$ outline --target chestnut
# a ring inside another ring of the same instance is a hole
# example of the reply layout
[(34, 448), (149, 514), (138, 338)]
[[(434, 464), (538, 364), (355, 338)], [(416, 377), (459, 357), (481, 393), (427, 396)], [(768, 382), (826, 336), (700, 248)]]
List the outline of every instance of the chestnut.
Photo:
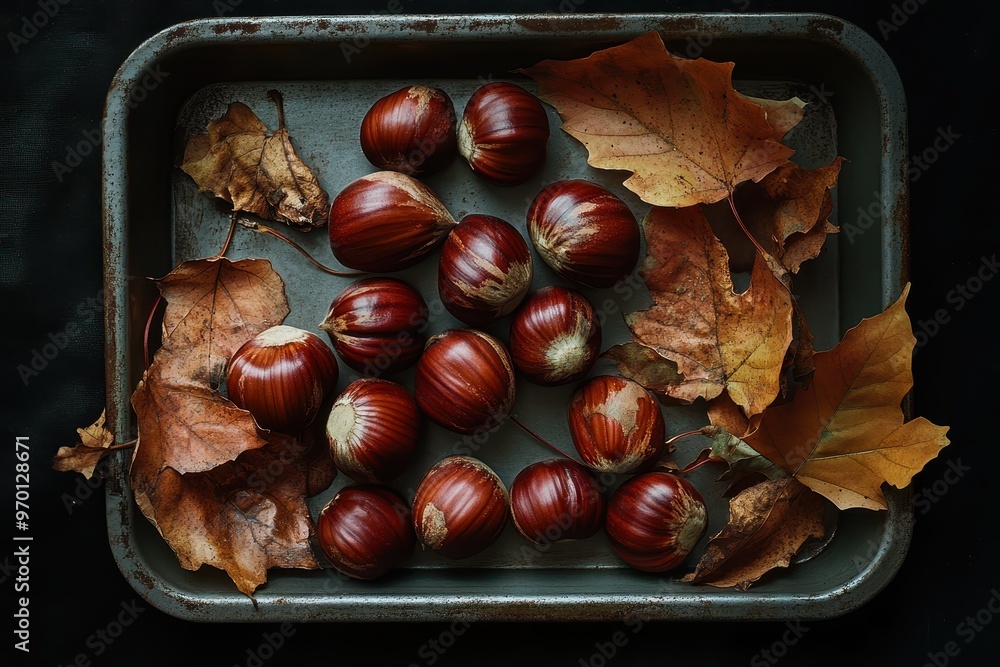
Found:
[(317, 522), (317, 538), (323, 552), (337, 570), (353, 578), (367, 580), (376, 579), (399, 565), (412, 554), (416, 544), (411, 511), (402, 498), (386, 487), (369, 484), (355, 484), (341, 488), (320, 512)]
[(498, 539), (505, 525), (509, 509), (509, 496), (504, 484), (492, 469), (476, 458), (465, 456), (450, 456), (438, 462), (423, 477), (416, 491), (413, 506), (413, 524), (418, 540), (426, 547), (449, 559), (465, 558), (484, 550)]
[(501, 342), (489, 334), (474, 329), (448, 329), (430, 338), (417, 364), (414, 380), (414, 396), (421, 411), (434, 422), (453, 431), (464, 434), (473, 434), (480, 430), (493, 428), (504, 420), (513, 405), (515, 396), (515, 377), (509, 354)]
[(467, 161), (475, 174), (487, 181), (500, 185), (514, 185), (524, 182), (540, 170), (546, 159), (546, 147), (549, 135), (549, 123), (545, 109), (536, 97), (516, 84), (495, 81), (479, 88), (468, 101), (458, 128), (458, 151)]
[(239, 407), (249, 411), (261, 428), (290, 435), (297, 436), (313, 421), (327, 397), (333, 390), (339, 377), (339, 368), (335, 357), (329, 346), (316, 334), (292, 326), (278, 325), (265, 330), (243, 344), (230, 358), (227, 371), (227, 389), (229, 398)]
[(393, 171), (380, 171), (360, 177), (346, 186), (334, 199), (331, 205), (328, 227), (331, 248), (338, 261), (348, 268), (373, 272), (392, 272), (407, 268), (417, 263), (437, 246), (457, 223), (433, 192), (424, 184), (412, 177)]
[(453, 103), (444, 90), (421, 85), (410, 85), (376, 101), (363, 118), (360, 131), (360, 143), (366, 158), (379, 169), (397, 171), (410, 175), (417, 175), (438, 170), (446, 166), (456, 154), (456, 115)]
[(690, 482), (669, 472), (656, 471), (642, 474), (625, 481), (613, 494), (608, 506), (606, 521), (606, 530), (613, 549), (630, 567), (647, 572), (663, 572), (679, 566), (705, 533), (707, 526), (707, 512), (702, 496)]
[(522, 301), (530, 288), (533, 272), (530, 250), (522, 235), (512, 225), (497, 217), (474, 214), (467, 216), (447, 235), (439, 261), (438, 284), (439, 295), (448, 311), (461, 321), (472, 326), (483, 327), (512, 312)]
[(531, 294), (515, 314), (510, 329), (510, 351), (515, 367), (531, 381), (544, 386), (554, 386), (578, 381), (590, 371), (600, 354), (602, 338), (601, 327), (593, 308), (587, 299), (573, 290), (562, 286), (547, 286)]
[(567, 540), (585, 539), (597, 534), (604, 522), (605, 503), (600, 486), (587, 468), (576, 462), (568, 459), (552, 459), (531, 464), (518, 473), (510, 487), (510, 501), (514, 526), (523, 537), (538, 544), (547, 544)]
[(627, 205), (615, 195), (598, 184), (583, 180), (564, 180), (549, 185), (536, 196), (529, 208), (527, 218), (528, 234), (540, 257), (561, 277), (593, 288), (606, 288), (625, 278), (632, 272), (639, 258), (641, 242), (641, 232), (635, 217)]
[(413, 397), (403, 386), (390, 381), (374, 378), (363, 378), (350, 383), (333, 404), (326, 425), (326, 433), (331, 455), (338, 469), (355, 481), (388, 482), (396, 478), (409, 467), (415, 458), (423, 419)]
[(351, 368), (368, 376), (378, 376), (395, 374), (412, 366), (420, 355), (426, 340), (424, 333), (429, 317), (428, 307), (420, 293), (410, 285), (398, 279), (381, 277), (358, 280), (347, 287), (334, 299), (326, 317), (318, 326), (327, 332), (338, 355)]
[(646, 389), (633, 380), (615, 376), (601, 375), (588, 380), (572, 394), (567, 410), (570, 434), (577, 451), (586, 465), (601, 472), (628, 473), (651, 468), (667, 450), (664, 421), (658, 402)]

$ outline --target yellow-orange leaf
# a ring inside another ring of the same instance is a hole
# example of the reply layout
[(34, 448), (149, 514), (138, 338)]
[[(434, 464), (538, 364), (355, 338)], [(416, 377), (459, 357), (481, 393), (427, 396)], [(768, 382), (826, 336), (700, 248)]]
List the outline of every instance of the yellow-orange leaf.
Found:
[(97, 465), (111, 450), (107, 449), (114, 443), (114, 434), (105, 427), (105, 411), (102, 412), (98, 419), (91, 425), (85, 428), (78, 428), (77, 432), (81, 439), (80, 443), (72, 447), (63, 446), (58, 449), (53, 461), (53, 469), (62, 472), (76, 471), (82, 473), (88, 480), (92, 477)]
[[(564, 130), (587, 146), (590, 165), (604, 169), (620, 169), (634, 172), (624, 184), (644, 200), (657, 206), (682, 207), (718, 201), (730, 195), (739, 182), (758, 181), (789, 159), (793, 151), (779, 141), (796, 120), (796, 104), (776, 103), (766, 108), (736, 92), (732, 85), (733, 63), (718, 63), (702, 59), (690, 60), (671, 56), (658, 33), (651, 31), (627, 43), (596, 52), (586, 58), (567, 61), (546, 60), (522, 71), (536, 81), (540, 96), (559, 111)], [(767, 118), (770, 110), (774, 116), (772, 125)]]
[(799, 389), (791, 403), (774, 407), (763, 414), (759, 428), (744, 440), (807, 486), (834, 502), (840, 508), (887, 509), (881, 486), (885, 483), (901, 488), (948, 444), (947, 427), (936, 426), (922, 417), (905, 423), (900, 403), (913, 385), (911, 362), (915, 339), (904, 305), (909, 289), (908, 284), (897, 302), (881, 314), (865, 320), (849, 331), (835, 349), (815, 354), (815, 374), (809, 387)]
[(647, 256), (643, 265), (643, 276), (654, 303), (650, 309), (625, 315), (635, 341), (676, 364), (683, 380), (659, 389), (671, 397), (690, 402), (697, 398), (712, 399), (726, 389), (732, 399), (749, 417), (761, 413), (778, 395), (784, 358), (792, 338), (792, 308), (790, 295), (761, 259), (757, 260), (751, 274), (751, 286), (739, 295), (734, 289), (726, 251), (714, 234), (699, 206), (682, 209), (654, 208), (643, 223), (647, 241)]

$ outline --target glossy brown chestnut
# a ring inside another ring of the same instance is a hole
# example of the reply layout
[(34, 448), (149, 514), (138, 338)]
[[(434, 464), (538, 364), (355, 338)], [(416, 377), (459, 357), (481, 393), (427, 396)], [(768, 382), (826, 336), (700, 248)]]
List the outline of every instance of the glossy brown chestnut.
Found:
[(590, 371), (601, 351), (602, 336), (600, 323), (589, 301), (577, 292), (562, 286), (547, 286), (529, 295), (513, 318), (510, 331), (510, 350), (515, 367), (528, 379), (540, 385), (551, 386), (578, 381)]
[(345, 266), (362, 271), (389, 272), (401, 270), (417, 263), (440, 243), (456, 223), (454, 219), (430, 189), (419, 181), (402, 173), (391, 171), (380, 171), (360, 178), (347, 185), (334, 199), (331, 206), (328, 228), (331, 247), (336, 259)]
[(518, 230), (504, 220), (491, 216), (474, 214), (465, 217), (448, 235), (443, 247), (439, 263), (438, 282), (439, 294), (447, 310), (460, 320), (472, 326), (483, 327), (512, 312), (521, 302), (530, 289), (533, 273), (531, 254), (526, 242)]
[(636, 220), (628, 206), (614, 194), (597, 184), (583, 180), (566, 180), (551, 184), (540, 192), (529, 207), (527, 222), (529, 236), (540, 257), (558, 274), (564, 278), (594, 288), (606, 288), (625, 278), (633, 271), (640, 253), (641, 233)]
[(316, 334), (290, 326), (280, 325), (265, 330), (241, 346), (230, 358), (227, 373), (227, 389), (229, 397), (237, 406), (250, 412), (261, 428), (296, 436), (315, 418), (325, 399), (333, 391), (339, 376), (339, 370), (335, 356), (326, 343)]
[(597, 534), (604, 522), (605, 502), (599, 485), (589, 470), (575, 461), (567, 459), (552, 459), (531, 464), (518, 473), (511, 485), (510, 492), (511, 511), (515, 528), (525, 538), (539, 544), (547, 544), (567, 540), (585, 539)]
[(418, 405), (425, 416), (442, 426), (458, 433), (471, 434), (496, 427), (503, 422), (513, 405), (515, 394), (515, 377), (509, 354), (500, 341), (486, 333), (470, 329), (448, 329), (431, 338), (417, 364), (414, 382), (414, 395)]
[(657, 471), (642, 474), (627, 480), (616, 491), (609, 502), (606, 521), (606, 531), (616, 553), (631, 567), (648, 572), (662, 572), (678, 567), (697, 544), (707, 528), (707, 511), (701, 495), (689, 481), (667, 472)]
[(317, 537), (323, 552), (337, 570), (351, 577), (366, 580), (376, 579), (396, 567), (412, 554), (416, 544), (410, 509), (400, 497), (386, 487), (369, 484), (354, 484), (341, 489), (320, 512), (317, 523)]
[(395, 374), (412, 366), (420, 355), (426, 340), (425, 331), (429, 315), (427, 305), (420, 293), (405, 282), (392, 278), (367, 278), (352, 283), (334, 299), (326, 317), (319, 327), (327, 332), (338, 355), (349, 367), (370, 377)]
[(334, 403), (327, 420), (326, 431), (332, 457), (338, 469), (352, 479), (367, 482), (388, 482), (396, 478), (411, 465), (416, 455), (423, 418), (411, 394), (402, 386), (396, 383), (375, 378), (363, 378), (349, 384)]
[(453, 103), (444, 90), (421, 85), (412, 85), (379, 99), (369, 110), (362, 121), (360, 133), (361, 147), (368, 160), (379, 169), (398, 171), (410, 175), (416, 175), (436, 171), (447, 165), (456, 156), (456, 115)]
[(539, 171), (545, 162), (549, 125), (545, 109), (535, 96), (516, 85), (502, 82), (485, 84), (475, 92), (467, 103), (458, 130), (458, 150), (476, 174), (485, 180), (498, 185), (514, 185), (524, 182)]
[(505, 525), (509, 509), (509, 498), (507, 490), (496, 473), (480, 460), (465, 456), (451, 456), (440, 461), (427, 472), (418, 486), (413, 503), (413, 523), (418, 540), (426, 547), (449, 559), (465, 558), (484, 550), (498, 539)]
[(658, 402), (647, 390), (634, 381), (620, 377), (603, 375), (590, 379), (573, 393), (568, 408), (569, 430), (576, 449), (584, 463), (595, 470), (616, 473), (636, 472), (652, 467), (666, 451), (665, 426)]

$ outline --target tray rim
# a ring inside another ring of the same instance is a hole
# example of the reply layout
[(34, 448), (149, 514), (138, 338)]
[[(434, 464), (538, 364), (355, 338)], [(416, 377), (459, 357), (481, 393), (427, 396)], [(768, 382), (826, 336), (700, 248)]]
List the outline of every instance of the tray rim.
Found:
[[(127, 336), (127, 149), (128, 93), (139, 84), (149, 65), (173, 50), (206, 43), (268, 43), (279, 37), (286, 44), (332, 41), (388, 25), (395, 29), (388, 39), (448, 39), (439, 26), (453, 33), (496, 37), (575, 33), (585, 36), (639, 31), (655, 23), (662, 32), (673, 21), (672, 38), (703, 35), (713, 27), (728, 38), (769, 36), (827, 42), (844, 52), (866, 70), (879, 98), (883, 144), (880, 161), (882, 224), (882, 306), (886, 307), (896, 299), (908, 275), (908, 192), (905, 159), (907, 132), (905, 98), (899, 74), (887, 54), (873, 37), (855, 25), (836, 16), (816, 13), (640, 13), (621, 14), (345, 15), (195, 19), (166, 28), (140, 44), (124, 62), (113, 79), (105, 102), (102, 183), (105, 287), (106, 375), (108, 422), (120, 433), (127, 431), (130, 402), (125, 347)], [(312, 596), (287, 596), (259, 590), (254, 603), (240, 593), (197, 597), (167, 585), (130, 545), (132, 495), (128, 483), (129, 455), (121, 451), (111, 457), (106, 496), (108, 539), (118, 567), (135, 590), (154, 607), (183, 620), (271, 622), (284, 621), (587, 620), (612, 620), (640, 616), (645, 620), (822, 620), (851, 612), (878, 594), (900, 569), (912, 536), (912, 489), (886, 489), (889, 508), (882, 541), (867, 568), (839, 587), (813, 595), (742, 593), (728, 595), (698, 593), (629, 595), (593, 594), (526, 596), (516, 595), (354, 596), (337, 604), (325, 604)], [(305, 618), (297, 612), (302, 605), (324, 608)], [(430, 22), (437, 26), (433, 31), (415, 28)]]

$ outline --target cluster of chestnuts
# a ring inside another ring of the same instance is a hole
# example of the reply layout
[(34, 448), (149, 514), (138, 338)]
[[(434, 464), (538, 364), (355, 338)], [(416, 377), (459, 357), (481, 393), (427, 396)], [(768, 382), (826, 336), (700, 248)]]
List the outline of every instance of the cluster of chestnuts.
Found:
[[(626, 563), (642, 571), (663, 571), (678, 566), (706, 531), (706, 510), (699, 492), (682, 477), (654, 468), (667, 448), (665, 424), (657, 400), (633, 380), (605, 375), (587, 378), (602, 349), (601, 321), (585, 296), (569, 286), (549, 286), (532, 292), (532, 252), (524, 236), (509, 222), (486, 214), (469, 214), (459, 222), (417, 176), (439, 170), (460, 153), (475, 174), (493, 185), (525, 183), (544, 166), (549, 131), (547, 115), (538, 99), (513, 83), (490, 83), (476, 91), (458, 120), (450, 97), (440, 89), (412, 85), (376, 101), (362, 121), (360, 137), (364, 156), (380, 170), (349, 183), (330, 204), (329, 235), (333, 255), (345, 266), (365, 272), (392, 273), (412, 266), (440, 247), (437, 288), (442, 305), (466, 326), (426, 336), (430, 311), (423, 295), (405, 281), (386, 276), (358, 280), (337, 295), (319, 327), (328, 333), (333, 350), (316, 334), (284, 325), (271, 328), (244, 344), (229, 361), (227, 387), (231, 399), (254, 416), (260, 428), (297, 436), (325, 410), (325, 435), (336, 467), (354, 482), (335, 494), (317, 517), (317, 539), (331, 565), (358, 579), (376, 579), (408, 558), (418, 543), (446, 558), (462, 559), (484, 550), (497, 540), (509, 519), (523, 538), (538, 543), (590, 538), (604, 528), (614, 549)], [(539, 257), (569, 284), (592, 288), (610, 288), (634, 269), (640, 252), (640, 229), (628, 206), (607, 189), (586, 180), (565, 180), (544, 187), (526, 211), (527, 236)], [(517, 376), (545, 387), (579, 383), (567, 406), (569, 433), (582, 464), (567, 457), (542, 461), (524, 468), (508, 487), (481, 459), (449, 455), (426, 471), (410, 504), (387, 485), (414, 464), (426, 419), (461, 435), (500, 426), (513, 408)], [(607, 497), (594, 472), (634, 474)], [(333, 396), (339, 375), (337, 359), (364, 376)], [(481, 329), (511, 315), (508, 344)], [(415, 366), (412, 392), (388, 377)]]

